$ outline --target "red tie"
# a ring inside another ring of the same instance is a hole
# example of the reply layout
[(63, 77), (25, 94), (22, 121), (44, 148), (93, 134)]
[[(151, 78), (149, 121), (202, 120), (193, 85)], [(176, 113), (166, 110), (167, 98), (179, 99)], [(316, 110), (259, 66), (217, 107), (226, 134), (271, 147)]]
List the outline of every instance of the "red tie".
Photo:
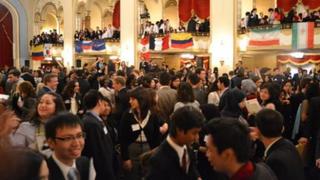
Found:
[(185, 173), (187, 173), (187, 151), (185, 147), (184, 150), (182, 158), (182, 168)]

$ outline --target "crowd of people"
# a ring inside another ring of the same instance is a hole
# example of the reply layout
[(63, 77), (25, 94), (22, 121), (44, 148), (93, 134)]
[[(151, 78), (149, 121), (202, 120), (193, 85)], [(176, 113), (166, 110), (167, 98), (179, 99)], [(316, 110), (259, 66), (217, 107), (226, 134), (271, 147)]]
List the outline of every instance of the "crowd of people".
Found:
[(77, 31), (75, 32), (74, 36), (74, 40), (77, 41), (91, 40), (104, 39), (119, 39), (120, 37), (120, 31), (114, 27), (110, 24), (108, 26), (103, 28), (104, 29), (100, 29), (98, 25), (96, 28), (96, 30), (90, 30), (87, 28), (83, 30)]
[[(162, 180), (167, 179), (231, 179), (288, 180), (319, 179), (320, 157), (319, 151), (320, 143), (319, 137), (320, 131), (319, 115), (320, 99), (319, 75), (317, 71), (310, 73), (302, 69), (296, 74), (290, 74), (290, 70), (282, 71), (278, 68), (267, 71), (249, 71), (239, 62), (236, 68), (228, 74), (220, 74), (217, 68), (207, 70), (200, 67), (183, 67), (179, 72), (164, 66), (151, 71), (148, 62), (143, 63), (139, 70), (133, 67), (127, 67), (124, 62), (117, 71), (111, 63), (104, 63), (103, 58), (98, 58), (93, 65), (85, 64), (82, 69), (74, 69), (67, 72), (65, 68), (55, 66), (33, 71), (26, 67), (19, 69), (13, 67), (0, 70), (1, 90), (8, 98), (1, 99), (0, 112), (0, 179), (98, 179)], [(256, 111), (252, 111), (247, 104), (248, 100), (255, 102), (261, 107)], [(295, 146), (303, 147), (308, 146), (304, 154), (298, 152)], [(20, 169), (18, 174), (13, 169)]]
[(268, 13), (267, 15), (262, 13), (261, 11), (258, 15), (258, 12), (256, 8), (252, 8), (251, 12), (246, 12), (245, 17), (241, 19), (241, 24), (240, 22), (241, 29), (245, 29), (263, 25), (285, 24), (290, 24), (296, 22), (320, 22), (320, 10), (310, 11), (312, 10), (302, 8), (304, 9), (299, 8), (298, 12), (297, 6), (293, 6), (291, 10), (285, 16), (285, 14), (281, 8), (270, 8), (268, 9)]
[(33, 36), (33, 39), (29, 41), (31, 42), (29, 44), (31, 47), (34, 46), (45, 44), (63, 45), (64, 41), (63, 36), (62, 34), (58, 34), (56, 29), (52, 29), (54, 30), (49, 30), (49, 32), (42, 32), (41, 34)]
[(153, 34), (158, 35), (156, 34), (162, 35), (168, 33), (186, 32), (195, 33), (209, 33), (210, 31), (210, 22), (209, 18), (205, 19), (204, 20), (200, 22), (196, 16), (194, 16), (187, 22), (187, 26), (181, 21), (180, 20), (179, 27), (175, 27), (175, 28), (170, 25), (170, 23), (169, 19), (164, 20), (163, 18), (155, 23), (150, 22), (152, 21), (147, 21), (143, 24), (141, 24), (141, 33), (144, 35), (149, 34)]

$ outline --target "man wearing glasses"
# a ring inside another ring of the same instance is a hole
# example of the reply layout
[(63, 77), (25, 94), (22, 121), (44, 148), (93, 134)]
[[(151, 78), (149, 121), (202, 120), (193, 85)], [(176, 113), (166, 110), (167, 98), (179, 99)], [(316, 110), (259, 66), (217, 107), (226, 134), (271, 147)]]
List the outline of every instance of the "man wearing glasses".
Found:
[(50, 147), (53, 151), (52, 156), (47, 160), (49, 171), (49, 179), (56, 180), (54, 179), (67, 180), (89, 180), (95, 178), (95, 171), (92, 164), (87, 158), (81, 157), (81, 153), (83, 149), (84, 145), (84, 141), (85, 135), (82, 129), (82, 125), (80, 119), (76, 116), (70, 113), (62, 113), (55, 116), (46, 123), (45, 128), (45, 132), (47, 141)]

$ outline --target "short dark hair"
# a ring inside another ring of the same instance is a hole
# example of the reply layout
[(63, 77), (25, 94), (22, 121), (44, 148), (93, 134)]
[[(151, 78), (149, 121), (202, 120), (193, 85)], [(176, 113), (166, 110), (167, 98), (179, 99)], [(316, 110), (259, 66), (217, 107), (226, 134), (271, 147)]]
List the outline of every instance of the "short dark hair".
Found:
[(200, 78), (199, 77), (196, 73), (191, 73), (193, 74), (190, 74), (188, 78), (190, 82), (192, 85), (196, 85), (200, 82)]
[(195, 107), (189, 106), (185, 106), (176, 110), (172, 115), (170, 123), (172, 123), (170, 125), (169, 134), (173, 137), (175, 137), (177, 133), (177, 129), (183, 130), (185, 133), (189, 130), (193, 128), (201, 128), (205, 118), (204, 117), (202, 113), (197, 109)]
[(195, 97), (194, 93), (190, 84), (186, 82), (181, 82), (177, 90), (177, 102), (187, 103), (190, 102), (192, 103), (193, 101), (194, 103)]
[(203, 68), (196, 68), (195, 72), (198, 76), (201, 72), (201, 71), (205, 71), (205, 69)]
[(225, 87), (228, 87), (230, 83), (230, 81), (227, 76), (220, 76), (218, 79), (218, 81), (223, 84), (224, 84)]
[(171, 78), (170, 74), (164, 71), (165, 72), (160, 73), (159, 77), (159, 81), (161, 85), (169, 85), (171, 80)]
[(251, 141), (249, 135), (249, 130), (247, 126), (242, 123), (237, 119), (233, 118), (216, 118), (209, 121), (209, 122), (204, 128), (206, 134), (211, 135), (213, 139), (213, 143), (217, 148), (219, 154), (220, 154), (225, 150), (229, 148), (231, 148), (234, 152), (238, 161), (238, 162), (243, 163), (247, 162), (249, 160), (251, 152)]
[(92, 89), (88, 91), (85, 95), (83, 99), (83, 103), (86, 109), (92, 109), (96, 106), (99, 101), (100, 100), (104, 100), (106, 99), (98, 90)]
[(10, 74), (14, 76), (19, 77), (21, 73), (20, 72), (19, 70), (15, 69), (11, 69), (8, 74), (9, 76)]
[(268, 138), (272, 138), (281, 136), (284, 122), (283, 117), (280, 112), (270, 109), (263, 109), (257, 113), (255, 118), (256, 124), (258, 128), (262, 135)]
[(75, 127), (79, 125), (82, 127), (83, 125), (78, 116), (75, 115), (69, 112), (63, 112), (65, 113), (60, 113), (52, 118), (46, 122), (45, 127), (45, 133), (46, 139), (53, 139), (56, 137), (56, 133), (57, 129), (65, 127)]

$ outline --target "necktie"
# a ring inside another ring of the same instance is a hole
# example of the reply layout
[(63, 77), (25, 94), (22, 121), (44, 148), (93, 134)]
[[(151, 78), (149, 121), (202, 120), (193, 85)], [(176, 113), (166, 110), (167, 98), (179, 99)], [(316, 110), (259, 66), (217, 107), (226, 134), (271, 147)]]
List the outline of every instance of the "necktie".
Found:
[(187, 151), (184, 147), (184, 150), (182, 158), (182, 169), (186, 174), (187, 172)]
[(68, 173), (67, 176), (68, 180), (80, 180), (80, 178), (79, 171), (75, 168), (71, 168)]

